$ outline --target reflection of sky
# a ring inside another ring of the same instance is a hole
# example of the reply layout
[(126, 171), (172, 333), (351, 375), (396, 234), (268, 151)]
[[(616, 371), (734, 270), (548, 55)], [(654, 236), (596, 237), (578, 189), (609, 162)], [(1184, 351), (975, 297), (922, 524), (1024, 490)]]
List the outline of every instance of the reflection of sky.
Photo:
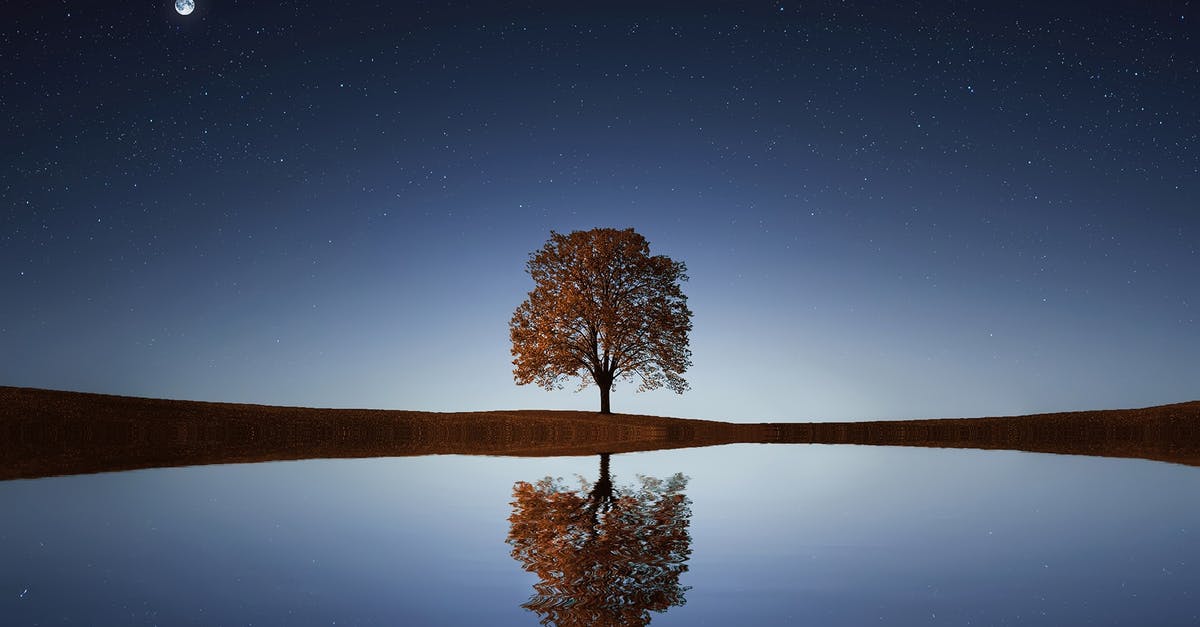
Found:
[[(1200, 470), (1144, 461), (999, 452), (859, 447), (741, 445), (730, 447), (614, 456), (611, 467), (618, 483), (630, 483), (637, 472), (662, 477), (680, 471), (690, 476), (692, 555), (681, 583), (692, 587), (687, 604), (655, 617), (652, 624), (819, 624), (823, 625), (926, 624), (933, 615), (949, 624), (1084, 624), (1186, 624), (1195, 615), (1194, 594), (1200, 582), (1193, 535), (1200, 527)], [(535, 581), (508, 555), (507, 535), (512, 483), (550, 475), (596, 479), (597, 458), (510, 459), (449, 456), (188, 468), (0, 483), (6, 513), (0, 528), (0, 614), (19, 625), (65, 614), (82, 623), (180, 624), (184, 622), (278, 624), (535, 624), (532, 615), (520, 609)]]
[(1200, 148), (1195, 7), (1129, 3), (1086, 10), (1069, 3), (924, 3), (915, 11), (894, 3), (788, 3), (579, 13), (565, 4), (511, 11), (393, 2), (365, 9), (293, 3), (203, 2), (185, 19), (164, 2), (26, 3), (5, 10), (11, 34), (0, 38), (5, 90), (0, 113), (0, 383), (173, 398), (406, 409), (597, 408), (596, 391), (549, 393), (512, 385), (506, 323), (529, 286), (521, 265), (552, 230), (631, 225), (647, 236), (654, 249), (687, 262), (695, 321), (693, 391), (684, 396), (617, 389), (615, 410), (735, 420), (936, 417), (1151, 405), (1193, 398), (1200, 375), (1195, 289), (1200, 283), (1196, 156)]

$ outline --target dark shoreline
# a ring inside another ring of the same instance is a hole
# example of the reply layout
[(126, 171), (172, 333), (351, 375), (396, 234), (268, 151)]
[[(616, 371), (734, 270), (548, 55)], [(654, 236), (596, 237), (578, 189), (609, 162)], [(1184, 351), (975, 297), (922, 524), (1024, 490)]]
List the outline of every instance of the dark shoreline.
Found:
[(607, 416), (589, 412), (531, 410), (452, 413), (346, 409), (323, 409), (152, 399), (0, 386), (0, 480), (177, 466), (329, 458), (348, 458), (442, 454), (521, 456), (589, 455), (745, 443), (818, 443), (1019, 450), (1036, 452), (1136, 458), (1200, 466), (1200, 401), (1136, 409), (1073, 412), (1012, 417), (835, 423), (769, 423), (743, 424), (622, 414)]

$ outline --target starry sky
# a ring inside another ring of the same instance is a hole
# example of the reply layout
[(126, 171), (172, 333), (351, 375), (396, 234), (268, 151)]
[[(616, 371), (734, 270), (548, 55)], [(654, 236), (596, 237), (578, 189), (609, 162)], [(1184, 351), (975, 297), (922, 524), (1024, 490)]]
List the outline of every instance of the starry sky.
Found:
[(939, 2), (553, 3), (285, 2), (197, 0), (194, 14), (181, 17), (170, 1), (52, 2), (6, 2), (0, 16), (0, 384), (145, 396), (278, 404), (452, 411), (512, 408), (597, 409), (596, 388), (550, 392), (512, 382), (507, 323), (531, 285), (523, 264), (553, 231), (632, 226), (660, 253), (687, 263), (693, 317), (691, 391), (682, 396), (617, 386), (613, 411), (746, 421), (970, 416), (1149, 405), (1200, 398), (1200, 10), (1183, 2)]

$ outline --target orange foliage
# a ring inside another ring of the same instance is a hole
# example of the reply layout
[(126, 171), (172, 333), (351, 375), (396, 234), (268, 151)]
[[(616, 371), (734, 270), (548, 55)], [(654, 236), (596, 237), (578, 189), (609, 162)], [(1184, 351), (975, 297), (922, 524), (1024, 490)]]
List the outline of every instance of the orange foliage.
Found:
[(682, 605), (687, 588), (678, 582), (690, 553), (690, 502), (682, 493), (687, 479), (679, 473), (665, 481), (643, 476), (639, 489), (613, 489), (610, 482), (604, 489), (605, 476), (590, 495), (570, 490), (549, 477), (534, 484), (516, 482), (508, 543), (513, 546), (512, 554), (526, 570), (540, 577), (532, 597), (522, 606), (539, 614), (543, 625), (570, 626), (648, 625), (651, 611), (663, 612), (673, 606)]
[(599, 228), (565, 235), (554, 232), (543, 248), (530, 256), (526, 269), (536, 285), (516, 310), (510, 322), (515, 381), (520, 385), (535, 383), (547, 389), (561, 388), (564, 380), (577, 375), (583, 388), (593, 381), (601, 391), (601, 412), (609, 413), (609, 394), (615, 381), (622, 379), (640, 380), (639, 391), (665, 387), (681, 394), (688, 386), (682, 375), (691, 364), (688, 343), (692, 314), (679, 284), (687, 279), (685, 264), (661, 255), (651, 256), (646, 238), (632, 230)]

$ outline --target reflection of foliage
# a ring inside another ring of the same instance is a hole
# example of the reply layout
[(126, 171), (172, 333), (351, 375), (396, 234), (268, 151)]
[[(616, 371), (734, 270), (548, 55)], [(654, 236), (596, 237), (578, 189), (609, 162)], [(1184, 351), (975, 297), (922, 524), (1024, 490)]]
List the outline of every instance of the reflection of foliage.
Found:
[(690, 502), (682, 492), (688, 480), (679, 473), (665, 480), (639, 476), (641, 486), (612, 488), (604, 456), (601, 481), (574, 491), (557, 480), (548, 477), (535, 483), (516, 482), (508, 543), (513, 546), (512, 554), (527, 571), (537, 574), (542, 581), (534, 585), (535, 594), (522, 606), (539, 614), (543, 625), (647, 625), (650, 621), (650, 611), (661, 612), (685, 602), (684, 593), (688, 588), (679, 584), (679, 576), (687, 570), (686, 561), (690, 554)]

